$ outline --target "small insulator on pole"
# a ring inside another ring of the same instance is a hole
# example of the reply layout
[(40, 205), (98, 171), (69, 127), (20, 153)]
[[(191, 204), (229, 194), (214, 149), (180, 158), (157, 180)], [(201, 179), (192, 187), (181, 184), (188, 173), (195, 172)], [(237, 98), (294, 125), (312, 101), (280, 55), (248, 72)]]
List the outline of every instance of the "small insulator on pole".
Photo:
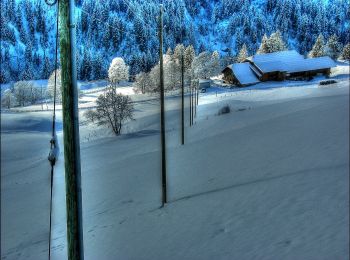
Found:
[(58, 160), (59, 150), (57, 139), (57, 137), (55, 133), (54, 136), (51, 138), (50, 143), (51, 146), (50, 151), (48, 157), (49, 162), (50, 161), (51, 166), (54, 166), (57, 160)]

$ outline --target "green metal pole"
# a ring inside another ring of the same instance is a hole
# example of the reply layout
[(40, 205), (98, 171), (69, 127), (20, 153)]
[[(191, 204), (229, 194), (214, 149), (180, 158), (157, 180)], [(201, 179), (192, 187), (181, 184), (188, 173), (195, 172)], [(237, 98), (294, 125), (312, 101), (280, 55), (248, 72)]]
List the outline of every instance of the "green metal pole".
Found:
[(68, 255), (68, 260), (84, 260), (83, 243), (82, 214), (81, 179), (80, 158), (79, 131), (78, 108), (78, 91), (76, 83), (75, 48), (74, 22), (74, 0), (59, 0), (59, 24), (61, 72), (62, 93), (63, 132), (65, 171), (67, 220), (67, 233)]

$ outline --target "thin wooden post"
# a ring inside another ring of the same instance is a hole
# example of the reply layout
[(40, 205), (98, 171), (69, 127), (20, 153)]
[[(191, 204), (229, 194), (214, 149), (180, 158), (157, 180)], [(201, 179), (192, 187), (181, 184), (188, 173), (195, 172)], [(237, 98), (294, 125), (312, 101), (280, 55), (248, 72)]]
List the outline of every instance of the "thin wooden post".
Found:
[(184, 126), (184, 54), (182, 51), (181, 58), (181, 91), (182, 89), (181, 96), (181, 102), (182, 100), (181, 107), (181, 125), (182, 129), (181, 136), (181, 144), (184, 145), (185, 127)]
[(43, 86), (41, 83), (41, 106), (43, 112)]
[(197, 107), (199, 103), (199, 81), (197, 81)]
[(192, 108), (192, 114), (191, 112), (192, 116), (192, 126), (194, 123), (194, 113), (195, 99), (194, 101), (195, 93), (195, 87), (193, 84), (192, 89), (192, 93), (191, 97), (192, 101), (192, 106), (191, 110)]
[(195, 96), (196, 102), (196, 107), (198, 104), (198, 98), (199, 88), (199, 84), (197, 80), (196, 85), (196, 98)]
[(189, 89), (190, 87), (190, 96), (189, 94), (190, 100), (190, 126), (192, 126), (192, 80), (190, 83)]
[(166, 169), (166, 155), (165, 126), (165, 122), (164, 99), (164, 83), (163, 60), (163, 6), (164, 5), (160, 4), (159, 28), (159, 39), (160, 47), (159, 45), (160, 67), (160, 89), (161, 111), (161, 153), (162, 153), (161, 157), (162, 181), (162, 205), (163, 207), (166, 202), (167, 204), (167, 192)]
[(74, 30), (74, 0), (59, 0), (59, 22), (60, 44), (60, 50), (62, 86), (62, 102), (64, 149), (66, 192), (67, 222), (67, 233), (68, 255), (68, 260), (84, 260), (83, 243), (82, 212), (81, 180), (80, 157), (79, 127), (78, 112), (78, 91), (76, 82), (75, 49), (74, 43), (75, 39)]
[(194, 100), (195, 101), (194, 104), (195, 102), (194, 109), (194, 116), (196, 119), (197, 111), (197, 88), (198, 90), (197, 85), (197, 80), (195, 84)]
[(193, 124), (193, 118), (192, 113), (193, 115), (193, 108), (192, 110), (193, 104), (193, 97), (192, 99), (193, 93), (192, 95), (193, 89), (193, 83), (191, 80), (190, 87), (190, 126), (194, 125)]

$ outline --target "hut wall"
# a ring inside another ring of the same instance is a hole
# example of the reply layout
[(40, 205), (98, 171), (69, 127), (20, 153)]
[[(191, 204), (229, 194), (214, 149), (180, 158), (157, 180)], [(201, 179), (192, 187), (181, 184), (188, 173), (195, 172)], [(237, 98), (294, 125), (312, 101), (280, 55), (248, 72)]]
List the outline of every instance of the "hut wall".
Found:
[(285, 75), (287, 75), (283, 72), (282, 72), (276, 71), (278, 72), (271, 72), (262, 74), (261, 81), (281, 81), (285, 80)]
[(327, 68), (326, 69), (322, 69), (310, 71), (304, 71), (292, 73), (291, 72), (288, 76), (288, 78), (308, 78), (316, 76), (318, 74), (322, 74), (326, 76), (329, 76), (331, 71), (331, 69)]
[(235, 78), (231, 69), (226, 69), (224, 72), (224, 78), (223, 76), (224, 81), (225, 81), (231, 84), (237, 84), (238, 82), (236, 78)]

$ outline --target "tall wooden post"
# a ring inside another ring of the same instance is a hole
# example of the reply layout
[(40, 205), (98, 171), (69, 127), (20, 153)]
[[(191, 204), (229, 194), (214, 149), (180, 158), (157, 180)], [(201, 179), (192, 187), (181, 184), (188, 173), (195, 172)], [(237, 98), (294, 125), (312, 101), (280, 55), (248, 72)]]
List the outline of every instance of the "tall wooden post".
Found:
[(185, 129), (184, 124), (184, 54), (182, 51), (181, 58), (181, 88), (182, 86), (181, 99), (182, 103), (181, 104), (181, 125), (182, 129), (181, 138), (181, 144), (184, 145), (184, 138), (185, 132), (184, 134)]
[(199, 82), (197, 79), (195, 87), (196, 90), (195, 95), (195, 117), (197, 117), (197, 108), (198, 104), (199, 92)]
[(195, 85), (192, 86), (192, 92), (191, 97), (192, 103), (191, 101), (192, 105), (191, 110), (192, 110), (191, 114), (192, 118), (191, 117), (192, 123), (193, 126), (194, 122), (194, 113), (195, 99), (194, 101), (195, 93)]
[(160, 67), (160, 90), (161, 112), (161, 150), (162, 156), (161, 160), (162, 180), (162, 205), (163, 207), (166, 202), (167, 204), (167, 193), (166, 170), (166, 155), (165, 132), (165, 122), (164, 99), (164, 82), (163, 59), (163, 6), (161, 3), (160, 7), (159, 26), (159, 39), (160, 47), (159, 45)]
[(64, 152), (65, 170), (66, 192), (67, 224), (68, 260), (84, 260), (83, 243), (82, 212), (81, 179), (80, 158), (79, 130), (78, 109), (78, 91), (76, 81), (75, 50), (74, 19), (74, 0), (59, 0), (59, 22), (60, 44), (60, 49), (62, 92), (63, 135), (64, 139)]
[(197, 80), (195, 85), (194, 100), (194, 104), (195, 102), (194, 109), (194, 116), (196, 119), (197, 111)]
[(197, 106), (199, 103), (199, 79), (197, 82)]
[(189, 94), (190, 100), (190, 126), (192, 126), (192, 82), (191, 80), (189, 88), (190, 90), (190, 96)]
[(43, 87), (41, 84), (41, 106), (43, 112)]

